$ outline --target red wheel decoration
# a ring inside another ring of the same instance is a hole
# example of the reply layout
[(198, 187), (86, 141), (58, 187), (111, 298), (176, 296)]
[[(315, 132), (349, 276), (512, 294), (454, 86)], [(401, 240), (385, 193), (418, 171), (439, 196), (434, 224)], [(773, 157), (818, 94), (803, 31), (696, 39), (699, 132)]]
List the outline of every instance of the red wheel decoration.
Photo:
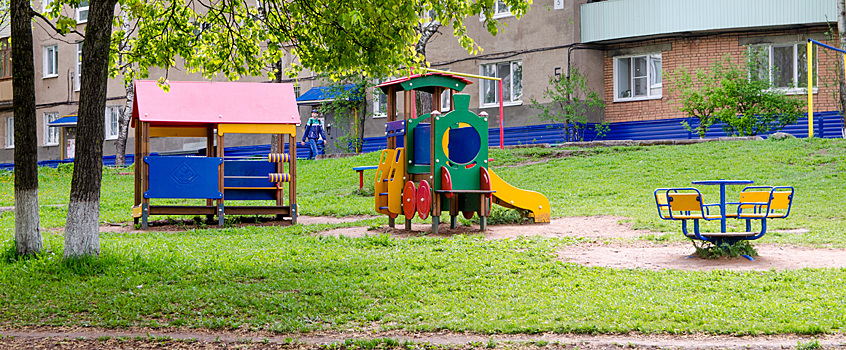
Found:
[(415, 215), (417, 200), (417, 195), (415, 186), (412, 181), (408, 181), (404, 187), (402, 198), (402, 203), (403, 213), (408, 220), (412, 219)]
[[(451, 191), (452, 189), (452, 183), (450, 174), (447, 168), (442, 166), (441, 169), (441, 188), (442, 190)], [(453, 196), (453, 193), (449, 192), (445, 193), (446, 198), (450, 198), (450, 200)]]
[(427, 181), (424, 180), (419, 183), (416, 194), (416, 199), (417, 203), (416, 208), (418, 215), (421, 219), (425, 219), (429, 216), (431, 209), (431, 200), (432, 196), (431, 189)]
[(475, 212), (471, 211), (463, 211), (462, 213), (464, 217), (464, 218), (469, 220), (472, 219), (473, 216)]
[[(484, 190), (489, 191), (491, 190), (491, 182), (489, 174), (487, 170), (487, 168), (482, 167), (480, 170), (480, 190)], [(491, 193), (488, 193), (484, 195), (489, 199), (490, 199), (492, 195)]]

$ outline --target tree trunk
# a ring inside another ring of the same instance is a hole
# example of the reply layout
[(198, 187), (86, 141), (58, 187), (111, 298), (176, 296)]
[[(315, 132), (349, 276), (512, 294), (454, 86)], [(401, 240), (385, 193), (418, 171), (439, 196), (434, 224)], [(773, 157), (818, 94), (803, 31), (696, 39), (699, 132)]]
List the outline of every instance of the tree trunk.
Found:
[(119, 131), (116, 146), (116, 150), (115, 165), (121, 166), (125, 165), (125, 158), (129, 127), (132, 113), (134, 96), (134, 84), (131, 82), (125, 82), (126, 96), (126, 104), (119, 121)]
[(104, 114), (107, 90), (110, 40), (116, 0), (90, 1), (88, 22), (86, 28), (86, 39), (83, 45), (80, 101), (75, 164), (72, 181), (65, 234), (64, 258), (78, 258), (88, 256), (98, 256), (100, 251), (99, 236), (99, 205), (102, 174), (102, 159), (104, 135)]
[(43, 246), (40, 228), (38, 197), (37, 138), (34, 78), (33, 45), (30, 1), (14, 0), (11, 3), (11, 30), (13, 86), (14, 126), (14, 136), (15, 148), (14, 152), (15, 198), (15, 231), (16, 253), (20, 255), (40, 254)]
[[(844, 69), (838, 69), (839, 95), (839, 106), (841, 121), (844, 129), (842, 133), (846, 135), (846, 78)], [(838, 20), (839, 47), (842, 49), (846, 49), (846, 0), (837, 0)], [(843, 60), (837, 60), (839, 64)]]

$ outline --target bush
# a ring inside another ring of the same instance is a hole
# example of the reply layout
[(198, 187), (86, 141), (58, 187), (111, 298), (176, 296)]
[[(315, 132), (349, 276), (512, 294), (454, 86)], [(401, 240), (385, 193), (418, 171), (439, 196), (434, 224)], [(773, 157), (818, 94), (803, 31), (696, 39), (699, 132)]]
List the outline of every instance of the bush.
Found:
[[(703, 138), (709, 126), (718, 121), (723, 123), (722, 128), (728, 136), (751, 136), (769, 133), (783, 129), (786, 125), (794, 123), (803, 112), (804, 103), (800, 98), (788, 96), (783, 91), (776, 88), (770, 83), (768, 75), (761, 72), (769, 68), (759, 66), (758, 52), (750, 52), (745, 66), (733, 62), (727, 54), (723, 59), (714, 63), (709, 71), (697, 70), (695, 77), (682, 68), (676, 75), (673, 89), (681, 104), (679, 110), (700, 121), (695, 130)], [(690, 126), (685, 124), (687, 129), (691, 130)]]

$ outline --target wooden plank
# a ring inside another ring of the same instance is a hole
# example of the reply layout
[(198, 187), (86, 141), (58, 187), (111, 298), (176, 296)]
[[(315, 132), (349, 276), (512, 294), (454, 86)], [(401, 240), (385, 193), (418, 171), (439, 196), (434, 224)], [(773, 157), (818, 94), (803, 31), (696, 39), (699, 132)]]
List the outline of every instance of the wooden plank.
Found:
[[(397, 91), (396, 86), (389, 86), (387, 94), (387, 122), (391, 122), (397, 120)], [(387, 149), (396, 149), (396, 143), (394, 138), (387, 138)]]
[(134, 156), (134, 177), (135, 175), (134, 184), (135, 191), (134, 196), (134, 206), (140, 205), (142, 201), (143, 193), (141, 187), (142, 175), (142, 169), (141, 164), (143, 161), (141, 154), (142, 154), (142, 141), (141, 128), (140, 124), (136, 126), (134, 133), (135, 133)]
[[(284, 187), (277, 186), (276, 201), (276, 206), (284, 206)], [(276, 148), (279, 153), (284, 153), (284, 134), (278, 134)], [(276, 162), (276, 172), (281, 174), (284, 170), (284, 166), (283, 162)], [(296, 157), (296, 155), (293, 156)]]
[(150, 206), (149, 211), (150, 215), (216, 215), (216, 206)]
[[(700, 233), (701, 236), (706, 237), (747, 237), (754, 236), (759, 234), (759, 232), (724, 232), (726, 233), (718, 232), (710, 232), (708, 233)], [(688, 234), (687, 237), (696, 237), (692, 234)]]
[(438, 193), (453, 193), (460, 194), (458, 193), (473, 194), (485, 194), (496, 193), (496, 191), (494, 190), (436, 190), (433, 192)]
[(135, 161), (138, 161), (142, 168), (141, 174), (142, 180), (141, 190), (142, 196), (142, 204), (149, 204), (149, 198), (143, 198), (143, 192), (147, 191), (149, 187), (149, 167), (143, 159), (148, 156), (150, 152), (149, 131), (149, 122), (140, 122), (141, 132), (141, 139), (142, 145), (141, 158)]
[(150, 133), (149, 137), (206, 137), (206, 128), (201, 126), (195, 127), (186, 127), (150, 127)]
[[(217, 157), (224, 158), (224, 135), (218, 133), (217, 140), (217, 150), (216, 148)], [(224, 170), (225, 162), (222, 162), (219, 167), (219, 178), (218, 187), (220, 192), (224, 194)], [(216, 201), (218, 206), (223, 205), (225, 200), (225, 195)], [(217, 126), (220, 127), (220, 125)]]
[(299, 211), (297, 210), (296, 191), (297, 175), (296, 166), (297, 158), (296, 139), (295, 135), (289, 135), (289, 154), (291, 155), (289, 165), (289, 172), (290, 176), (289, 187), (289, 207), (295, 209), (288, 212), (291, 216), (293, 225), (297, 223), (297, 215), (299, 215)]
[(224, 209), (225, 215), (275, 215), (290, 216), (291, 212), (290, 207), (264, 206), (226, 206)]
[[(214, 148), (214, 144), (215, 132), (213, 123), (206, 126), (206, 156), (209, 157), (213, 157), (215, 153)], [(206, 206), (212, 206), (215, 201), (211, 199), (206, 199)]]

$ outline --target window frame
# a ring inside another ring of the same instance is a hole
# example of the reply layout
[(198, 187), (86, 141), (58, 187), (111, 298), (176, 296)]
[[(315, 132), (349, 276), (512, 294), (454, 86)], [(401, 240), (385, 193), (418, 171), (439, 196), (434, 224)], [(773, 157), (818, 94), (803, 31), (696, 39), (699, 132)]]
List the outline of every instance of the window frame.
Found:
[[(119, 137), (120, 119), (121, 115), (123, 111), (123, 106), (119, 105), (107, 105), (105, 109), (104, 122), (104, 136), (105, 140), (115, 140)], [(112, 121), (110, 118), (114, 116), (115, 117), (114, 124), (114, 128), (112, 125)], [(115, 110), (117, 110), (117, 115), (112, 112)]]
[[(5, 116), (4, 133), (4, 145), (5, 149), (14, 149), (14, 116)], [(11, 128), (9, 127), (11, 124)]]
[(8, 38), (0, 38), (0, 80), (10, 79), (12, 78), (11, 65), (11, 46)]
[[(388, 96), (379, 88), (377, 86), (387, 81), (391, 81), (390, 77), (385, 79), (377, 79), (374, 83), (374, 87), (373, 98), (372, 103), (373, 119), (380, 119), (387, 118), (387, 102)], [(386, 109), (382, 110), (382, 105), (384, 104), (385, 108)], [(384, 97), (384, 103), (381, 101)]]
[[(612, 75), (613, 85), (613, 102), (625, 102), (651, 100), (661, 99), (663, 96), (663, 56), (662, 52), (652, 52), (643, 54), (615, 56), (613, 59)], [(635, 58), (645, 58), (647, 70), (646, 77), (646, 96), (639, 96), (623, 97), (619, 97), (620, 90), (619, 81), (619, 69), (621, 60), (629, 59), (629, 81), (630, 91), (635, 84), (633, 73), (634, 70), (632, 66)], [(655, 75), (653, 64), (655, 57), (659, 57), (662, 65), (662, 72), (659, 72), (662, 81), (658, 83), (653, 83)], [(660, 89), (661, 93), (657, 95), (652, 95), (652, 89)]]
[[(800, 60), (799, 62), (800, 50), (805, 50), (806, 43), (802, 42), (793, 42), (791, 43), (768, 44), (750, 45), (747, 48), (747, 52), (755, 49), (764, 48), (767, 50), (767, 75), (773, 90), (781, 91), (788, 95), (799, 94), (807, 94), (807, 87), (800, 87), (799, 72)], [(774, 49), (778, 47), (792, 47), (793, 58), (791, 61), (793, 64), (792, 80), (793, 84), (791, 87), (780, 87), (774, 86)], [(813, 94), (818, 92), (819, 78), (818, 70), (819, 62), (818, 49), (815, 44), (813, 48), (814, 70), (814, 83), (812, 89)], [(748, 74), (750, 79), (752, 79), (751, 69)]]
[(83, 45), (84, 41), (78, 41), (75, 45), (76, 51), (75, 60), (75, 64), (74, 91), (76, 92), (80, 91), (81, 85), (82, 56)]
[[(42, 79), (54, 78), (58, 77), (58, 44), (52, 44), (44, 46), (42, 51), (43, 55), (43, 74)], [(53, 61), (52, 66), (50, 65), (48, 59), (52, 56)]]
[[(518, 59), (514, 60), (500, 61), (487, 64), (481, 64), (479, 67), (479, 76), (491, 77), (484, 73), (485, 66), (494, 66), (494, 74), (498, 75), (492, 78), (502, 78), (498, 76), (499, 74), (498, 65), (505, 63), (509, 63), (509, 74), (511, 77), (509, 89), (510, 94), (508, 102), (503, 101), (503, 106), (518, 106), (523, 104), (523, 91), (522, 72), (520, 77), (520, 89), (519, 100), (515, 100), (514, 88), (515, 84), (514, 73), (514, 63), (519, 63), (522, 71), (522, 59)], [(480, 79), (482, 80), (479, 85), (479, 104), (480, 108), (488, 108), (499, 107), (499, 92), (495, 90), (499, 90), (499, 85), (496, 80)], [(485, 81), (494, 84), (495, 96), (495, 101), (491, 103), (485, 103), (484, 98)], [(504, 83), (503, 84), (503, 88), (505, 88)]]
[[(43, 133), (42, 146), (58, 146), (60, 143), (60, 127), (50, 127), (49, 123), (56, 120), (60, 118), (60, 117), (58, 112), (44, 112), (43, 115)], [(51, 135), (55, 135), (55, 140), (50, 141)]]
[[(77, 24), (87, 23), (89, 12), (88, 14), (90, 5), (89, 1), (84, 0), (80, 1), (80, 6), (83, 2), (88, 3), (88, 5), (75, 8), (74, 19), (76, 20)], [(85, 14), (85, 18), (81, 20), (81, 16), (80, 16), (83, 11)]]

